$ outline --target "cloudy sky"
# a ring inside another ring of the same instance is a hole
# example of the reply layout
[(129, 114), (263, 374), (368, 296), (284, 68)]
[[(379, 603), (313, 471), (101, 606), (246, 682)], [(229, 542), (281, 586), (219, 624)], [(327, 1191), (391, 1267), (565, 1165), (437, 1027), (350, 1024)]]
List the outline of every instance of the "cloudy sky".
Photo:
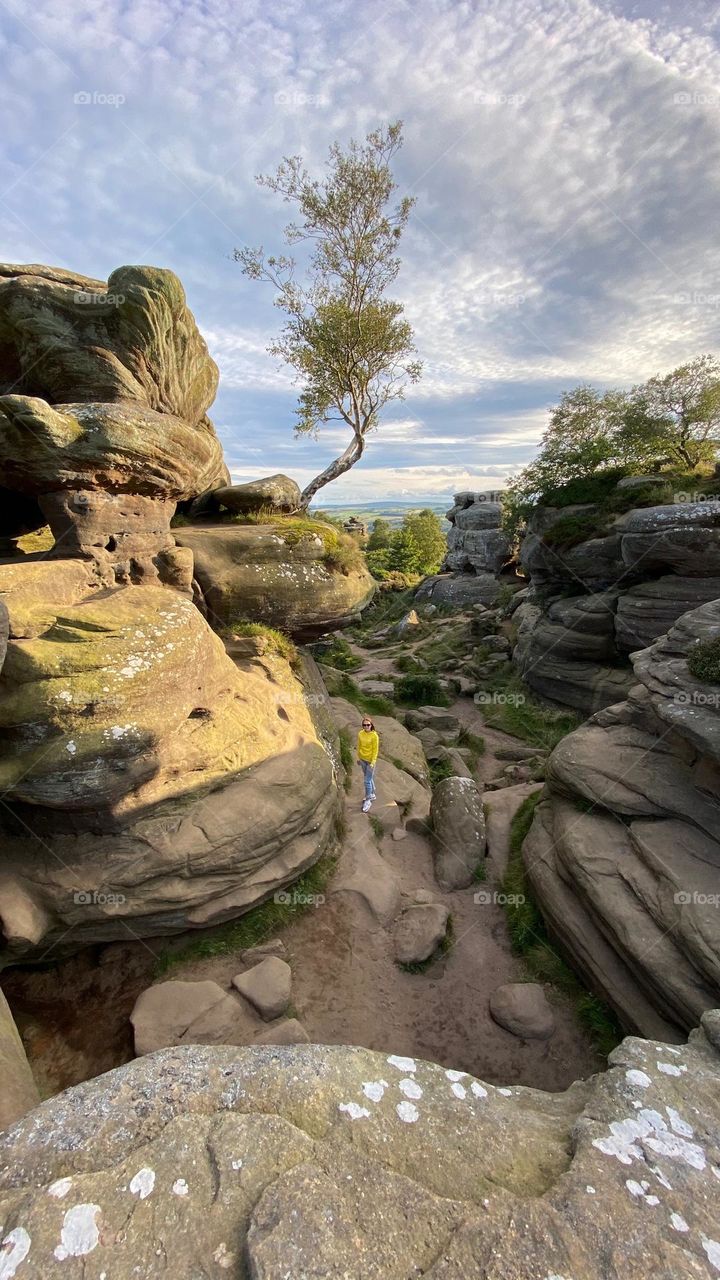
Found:
[(0, 185), (1, 257), (8, 262), (49, 262), (102, 278), (123, 263), (152, 263), (177, 271), (221, 372), (221, 388), (212, 413), (236, 481), (283, 470), (305, 483), (346, 445), (337, 427), (315, 440), (294, 440), (292, 375), (265, 352), (280, 318), (263, 286), (245, 279), (231, 257), (236, 245), (279, 247), (287, 209), (253, 181), (287, 154), (303, 154), (311, 168), (321, 168), (328, 145), (402, 117), (406, 142), (395, 169), (400, 187), (417, 198), (396, 291), (415, 329), (425, 377), (386, 417), (358, 466), (323, 495), (332, 502), (443, 498), (459, 488), (498, 486), (532, 456), (551, 405), (561, 390), (585, 379), (601, 385), (630, 385), (704, 351), (717, 351), (720, 286), (717, 268), (720, 97), (719, 8), (710, 3), (592, 3), (588, 0), (256, 0), (0, 0), (4, 160)]

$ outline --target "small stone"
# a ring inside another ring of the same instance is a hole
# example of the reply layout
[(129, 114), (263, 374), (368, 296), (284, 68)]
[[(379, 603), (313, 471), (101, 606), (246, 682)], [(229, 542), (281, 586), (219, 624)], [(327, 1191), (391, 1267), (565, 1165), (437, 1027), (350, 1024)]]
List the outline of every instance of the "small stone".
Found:
[(233, 985), (257, 1010), (265, 1021), (270, 1021), (284, 1013), (290, 1001), (292, 976), (290, 966), (279, 957), (270, 955), (249, 970), (235, 976), (232, 980)]
[(555, 1018), (542, 986), (535, 983), (510, 983), (498, 987), (490, 996), (490, 1014), (497, 1023), (512, 1034), (524, 1039), (548, 1039), (555, 1031)]
[(402, 913), (395, 927), (394, 934), (395, 957), (399, 964), (421, 963), (431, 956), (446, 935), (449, 912), (448, 908), (439, 903), (423, 903), (406, 908)]
[(268, 1029), (255, 1040), (255, 1044), (262, 1045), (288, 1045), (309, 1043), (309, 1037), (305, 1029), (299, 1020), (293, 1018), (285, 1019)]

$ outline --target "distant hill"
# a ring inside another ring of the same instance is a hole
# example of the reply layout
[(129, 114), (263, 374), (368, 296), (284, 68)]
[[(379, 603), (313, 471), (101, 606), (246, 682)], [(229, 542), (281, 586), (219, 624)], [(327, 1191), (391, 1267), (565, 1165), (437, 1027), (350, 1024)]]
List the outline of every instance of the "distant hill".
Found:
[(442, 501), (421, 501), (413, 502), (381, 501), (373, 503), (343, 504), (320, 503), (312, 505), (311, 510), (317, 512), (326, 511), (335, 518), (349, 519), (353, 515), (370, 527), (379, 516), (393, 526), (399, 526), (407, 514), (416, 510), (430, 509), (441, 518), (443, 525), (447, 525), (445, 514), (452, 504), (452, 496)]

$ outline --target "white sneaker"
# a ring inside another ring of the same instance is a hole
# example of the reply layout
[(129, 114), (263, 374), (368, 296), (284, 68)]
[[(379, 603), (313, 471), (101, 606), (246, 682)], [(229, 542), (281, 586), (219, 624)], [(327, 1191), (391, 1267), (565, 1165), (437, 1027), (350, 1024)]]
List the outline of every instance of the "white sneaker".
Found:
[(362, 812), (368, 812), (371, 807), (372, 803), (372, 799), (366, 799), (363, 803), (362, 808)]

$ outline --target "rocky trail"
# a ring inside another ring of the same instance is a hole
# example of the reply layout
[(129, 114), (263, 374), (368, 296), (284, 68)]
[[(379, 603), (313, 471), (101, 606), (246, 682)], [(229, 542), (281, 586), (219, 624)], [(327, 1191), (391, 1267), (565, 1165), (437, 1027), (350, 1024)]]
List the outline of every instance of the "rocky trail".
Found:
[[(501, 893), (511, 820), (521, 801), (539, 785), (525, 782), (485, 793), (488, 843), (487, 879), (461, 889), (442, 889), (435, 878), (431, 837), (425, 825), (431, 793), (396, 765), (381, 757), (377, 771), (378, 800), (369, 814), (362, 813), (362, 772), (354, 765), (344, 800), (345, 816), (341, 855), (321, 901), (308, 907), (281, 932), (281, 950), (292, 971), (292, 997), (286, 1016), (299, 1020), (311, 1043), (348, 1044), (425, 1058), (495, 1083), (532, 1085), (550, 1091), (562, 1089), (605, 1065), (578, 1022), (572, 1003), (559, 992), (549, 991), (555, 1029), (548, 1039), (523, 1038), (502, 1028), (489, 1014), (489, 997), (499, 986), (528, 980), (522, 961), (512, 954)], [(52, 969), (10, 970), (4, 982), (44, 1093), (49, 1094), (129, 1060), (134, 1054), (129, 1017), (138, 996), (155, 981), (211, 982), (228, 991), (241, 963), (239, 954), (191, 955), (157, 978), (157, 941), (131, 941), (104, 946), (96, 958), (86, 954), (62, 960)], [(448, 937), (426, 965), (403, 967), (396, 958), (395, 928), (404, 909), (432, 903), (444, 908), (450, 919)], [(508, 765), (495, 753), (502, 749), (528, 750), (518, 739), (488, 726), (470, 697), (457, 697), (446, 713), (485, 742), (485, 752), (472, 762), (480, 786)], [(362, 664), (352, 674), (362, 689), (396, 675), (393, 657), (353, 642), (352, 653)], [(361, 712), (337, 697), (331, 703), (354, 739)], [(397, 733), (420, 745), (398, 726)], [(413, 654), (412, 641), (402, 651)], [(77, 1020), (78, 1003), (85, 1016)]]

